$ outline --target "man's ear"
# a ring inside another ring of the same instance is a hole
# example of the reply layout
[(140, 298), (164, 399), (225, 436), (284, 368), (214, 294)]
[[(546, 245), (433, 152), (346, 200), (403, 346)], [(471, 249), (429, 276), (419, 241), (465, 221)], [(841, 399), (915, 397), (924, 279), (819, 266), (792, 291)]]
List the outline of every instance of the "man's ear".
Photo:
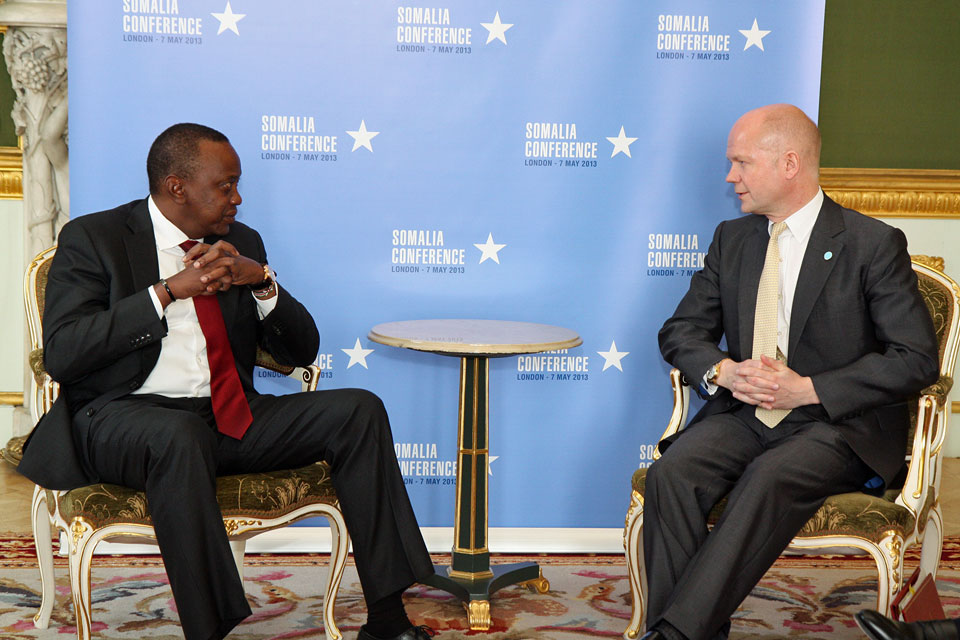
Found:
[(183, 204), (185, 197), (183, 186), (183, 182), (177, 175), (168, 175), (164, 181), (164, 188), (170, 198), (179, 204)]
[(785, 177), (788, 179), (793, 179), (800, 171), (801, 166), (800, 155), (795, 151), (792, 150), (785, 152), (781, 160)]

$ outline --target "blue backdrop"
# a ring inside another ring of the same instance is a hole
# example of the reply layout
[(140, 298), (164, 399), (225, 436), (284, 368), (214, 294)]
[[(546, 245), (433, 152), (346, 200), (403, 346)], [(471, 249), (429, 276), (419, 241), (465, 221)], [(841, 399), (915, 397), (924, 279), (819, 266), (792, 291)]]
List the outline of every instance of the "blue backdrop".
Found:
[[(311, 309), (322, 333), (323, 388), (357, 386), (378, 392), (390, 412), (401, 465), (422, 526), (452, 526), (458, 360), (386, 347), (367, 341), (368, 329), (381, 322), (434, 317), (498, 318), (560, 325), (579, 331), (584, 345), (568, 352), (491, 361), (490, 525), (509, 527), (622, 527), (632, 470), (647, 463), (669, 414), (668, 368), (658, 354), (656, 334), (699, 267), (717, 221), (738, 215), (738, 204), (724, 179), (726, 134), (740, 113), (765, 103), (791, 102), (817, 117), (824, 2), (609, 0), (601, 3), (548, 0), (513, 2), (436, 0), (427, 7), (392, 1), (114, 0), (69, 4), (71, 183), (73, 216), (104, 209), (147, 194), (144, 162), (151, 140), (172, 122), (193, 121), (212, 125), (230, 137), (243, 162), (241, 219), (261, 231), (279, 280)], [(257, 384), (266, 390), (293, 388), (261, 372)]]

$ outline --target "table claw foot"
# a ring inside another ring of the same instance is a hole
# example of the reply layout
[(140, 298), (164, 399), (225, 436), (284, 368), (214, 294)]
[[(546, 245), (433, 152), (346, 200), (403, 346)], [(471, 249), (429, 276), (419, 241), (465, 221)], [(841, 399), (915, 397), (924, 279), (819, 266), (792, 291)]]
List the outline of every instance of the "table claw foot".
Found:
[(518, 583), (518, 586), (523, 587), (541, 594), (545, 594), (549, 592), (550, 586), (548, 579), (541, 577)]
[(488, 631), (491, 626), (490, 602), (486, 600), (472, 600), (463, 603), (468, 615), (469, 626), (471, 630)]

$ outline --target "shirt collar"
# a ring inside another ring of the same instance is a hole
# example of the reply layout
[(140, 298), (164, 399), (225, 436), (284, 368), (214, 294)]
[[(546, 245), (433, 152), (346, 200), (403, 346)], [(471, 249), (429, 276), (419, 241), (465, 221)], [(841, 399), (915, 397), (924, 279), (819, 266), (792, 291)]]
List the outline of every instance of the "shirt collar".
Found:
[[(784, 220), (788, 229), (793, 237), (801, 243), (807, 240), (817, 219), (825, 196), (819, 186), (816, 195), (805, 205)], [(773, 222), (768, 222), (768, 231), (772, 228)]]
[(189, 239), (185, 233), (164, 216), (151, 196), (148, 199), (148, 208), (154, 231), (155, 241), (159, 250), (165, 250), (174, 248), (178, 248), (181, 243)]

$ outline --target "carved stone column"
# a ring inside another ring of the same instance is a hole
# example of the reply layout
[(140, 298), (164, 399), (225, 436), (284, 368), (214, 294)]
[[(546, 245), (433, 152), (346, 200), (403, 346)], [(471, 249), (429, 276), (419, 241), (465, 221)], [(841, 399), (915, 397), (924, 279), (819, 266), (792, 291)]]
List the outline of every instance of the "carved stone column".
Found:
[(67, 97), (66, 0), (9, 0), (0, 6), (0, 24), (10, 25), (4, 40), (3, 52), (16, 95), (16, 100), (12, 114), (17, 132), (23, 139), (23, 169), (24, 215), (27, 227), (26, 257), (28, 261), (38, 252), (53, 245), (58, 231), (69, 217), (69, 188), (67, 117)]
[[(69, 216), (69, 187), (67, 119), (68, 115), (66, 29), (67, 11), (66, 0), (8, 0), (0, 5), (0, 25), (8, 26), (3, 45), (3, 52), (16, 96), (12, 114), (17, 134), (22, 137), (23, 157), (23, 200), (25, 260), (29, 261), (38, 252), (53, 245), (58, 232)], [(33, 427), (33, 421), (29, 409), (32, 393), (24, 393), (24, 406), (16, 412), (13, 426), (14, 434), (25, 434)], [(31, 389), (33, 378), (27, 364), (25, 339), (24, 361), (25, 389)]]

